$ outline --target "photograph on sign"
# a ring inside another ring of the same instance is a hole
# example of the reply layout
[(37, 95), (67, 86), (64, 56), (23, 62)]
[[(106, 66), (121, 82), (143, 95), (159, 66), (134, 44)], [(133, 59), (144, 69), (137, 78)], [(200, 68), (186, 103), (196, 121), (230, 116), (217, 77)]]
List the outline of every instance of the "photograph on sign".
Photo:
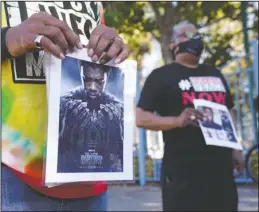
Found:
[(242, 146), (238, 139), (238, 138), (232, 118), (226, 106), (208, 101), (204, 100), (196, 99), (194, 101), (195, 108), (201, 112), (204, 116), (204, 120), (199, 122), (205, 141), (207, 145), (212, 145), (225, 147), (242, 150)]
[(87, 55), (86, 49), (84, 49), (68, 55), (62, 61), (51, 56), (46, 61), (46, 70), (49, 82), (48, 83), (48, 132), (45, 161), (45, 184), (106, 180), (104, 181), (129, 180), (133, 180), (133, 153), (134, 119), (134, 107), (136, 72), (136, 61), (126, 60), (121, 65), (116, 65), (112, 62), (106, 65), (91, 62)]

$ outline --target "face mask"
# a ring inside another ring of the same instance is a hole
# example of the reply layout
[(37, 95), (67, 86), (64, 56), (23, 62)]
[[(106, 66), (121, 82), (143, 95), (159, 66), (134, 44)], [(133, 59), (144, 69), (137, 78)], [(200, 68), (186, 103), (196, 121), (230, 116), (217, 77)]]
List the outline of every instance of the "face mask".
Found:
[[(177, 55), (181, 53), (189, 53), (197, 57), (198, 58), (200, 57), (204, 48), (204, 45), (202, 40), (200, 34), (196, 34), (194, 37), (189, 40), (185, 42), (180, 43), (172, 49), (172, 52), (173, 60), (175, 60), (176, 56)], [(175, 54), (175, 49), (177, 48), (178, 45), (178, 50)]]

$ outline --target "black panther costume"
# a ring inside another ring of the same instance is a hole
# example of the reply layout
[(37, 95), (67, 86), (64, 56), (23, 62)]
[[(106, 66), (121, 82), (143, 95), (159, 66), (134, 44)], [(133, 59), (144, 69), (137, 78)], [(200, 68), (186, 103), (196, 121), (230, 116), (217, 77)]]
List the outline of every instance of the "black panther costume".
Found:
[(123, 104), (112, 95), (104, 91), (98, 98), (90, 99), (87, 95), (87, 90), (80, 87), (66, 95), (61, 97), (60, 106), (59, 142), (58, 165), (58, 172), (122, 172), (123, 157), (122, 155), (123, 145)]

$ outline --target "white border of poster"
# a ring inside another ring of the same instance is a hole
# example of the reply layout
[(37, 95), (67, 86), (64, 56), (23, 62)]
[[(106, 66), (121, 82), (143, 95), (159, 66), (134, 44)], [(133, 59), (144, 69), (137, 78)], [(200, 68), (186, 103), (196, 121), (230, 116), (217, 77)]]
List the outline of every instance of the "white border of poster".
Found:
[[(134, 180), (133, 161), (133, 147), (135, 124), (135, 104), (136, 82), (137, 65), (136, 61), (130, 60), (126, 60), (120, 64), (115, 64), (113, 60), (105, 65), (117, 67), (124, 73), (124, 129), (123, 152), (123, 172), (107, 172), (61, 173), (57, 173), (58, 149), (59, 116), (60, 104), (61, 82), (62, 61), (53, 56), (46, 54), (45, 56), (44, 67), (47, 78), (48, 104), (48, 125), (47, 138), (45, 162), (45, 177), (45, 186), (65, 183), (76, 182), (105, 181), (130, 181)], [(87, 49), (82, 49), (66, 55), (66, 56), (86, 61), (91, 62), (91, 58), (87, 56)]]
[[(223, 105), (208, 101), (200, 99), (196, 99), (193, 101), (196, 109), (198, 109), (200, 107), (206, 107), (210, 108), (214, 111), (222, 111), (228, 115), (231, 127), (233, 132), (234, 138), (237, 141), (231, 141), (226, 137), (228, 136), (222, 136), (226, 138), (224, 139), (218, 139), (218, 137), (217, 136), (213, 136), (217, 133), (212, 133), (212, 136), (207, 136), (207, 130), (211, 130), (213, 132), (219, 132), (224, 135), (225, 131), (223, 129), (221, 130), (205, 127), (203, 125), (201, 121), (199, 121), (200, 126), (203, 134), (204, 136), (205, 141), (207, 145), (211, 145), (225, 147), (241, 150), (243, 149), (242, 146), (242, 145), (238, 138), (234, 123), (230, 114), (229, 111), (225, 105)], [(219, 123), (220, 126), (223, 123)]]

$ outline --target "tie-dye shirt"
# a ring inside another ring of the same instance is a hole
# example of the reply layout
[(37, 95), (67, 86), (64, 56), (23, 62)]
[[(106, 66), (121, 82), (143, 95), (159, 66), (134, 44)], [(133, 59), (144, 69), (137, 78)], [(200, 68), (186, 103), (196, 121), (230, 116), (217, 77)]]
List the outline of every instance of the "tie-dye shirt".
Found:
[[(41, 184), (42, 178), (44, 148), (46, 139), (47, 121), (47, 100), (45, 78), (43, 70), (43, 52), (36, 52), (24, 55), (13, 60), (7, 60), (2, 63), (2, 156), (2, 162), (17, 172), (20, 176), (25, 175), (25, 178), (32, 178)], [(35, 13), (42, 11), (46, 12), (57, 18), (66, 22), (80, 37), (81, 43), (87, 44), (91, 32), (95, 27), (101, 23), (100, 8), (100, 4), (95, 2), (44, 2), (40, 1), (34, 2), (13, 2), (2, 2), (2, 27), (8, 26), (12, 27), (19, 24)]]

